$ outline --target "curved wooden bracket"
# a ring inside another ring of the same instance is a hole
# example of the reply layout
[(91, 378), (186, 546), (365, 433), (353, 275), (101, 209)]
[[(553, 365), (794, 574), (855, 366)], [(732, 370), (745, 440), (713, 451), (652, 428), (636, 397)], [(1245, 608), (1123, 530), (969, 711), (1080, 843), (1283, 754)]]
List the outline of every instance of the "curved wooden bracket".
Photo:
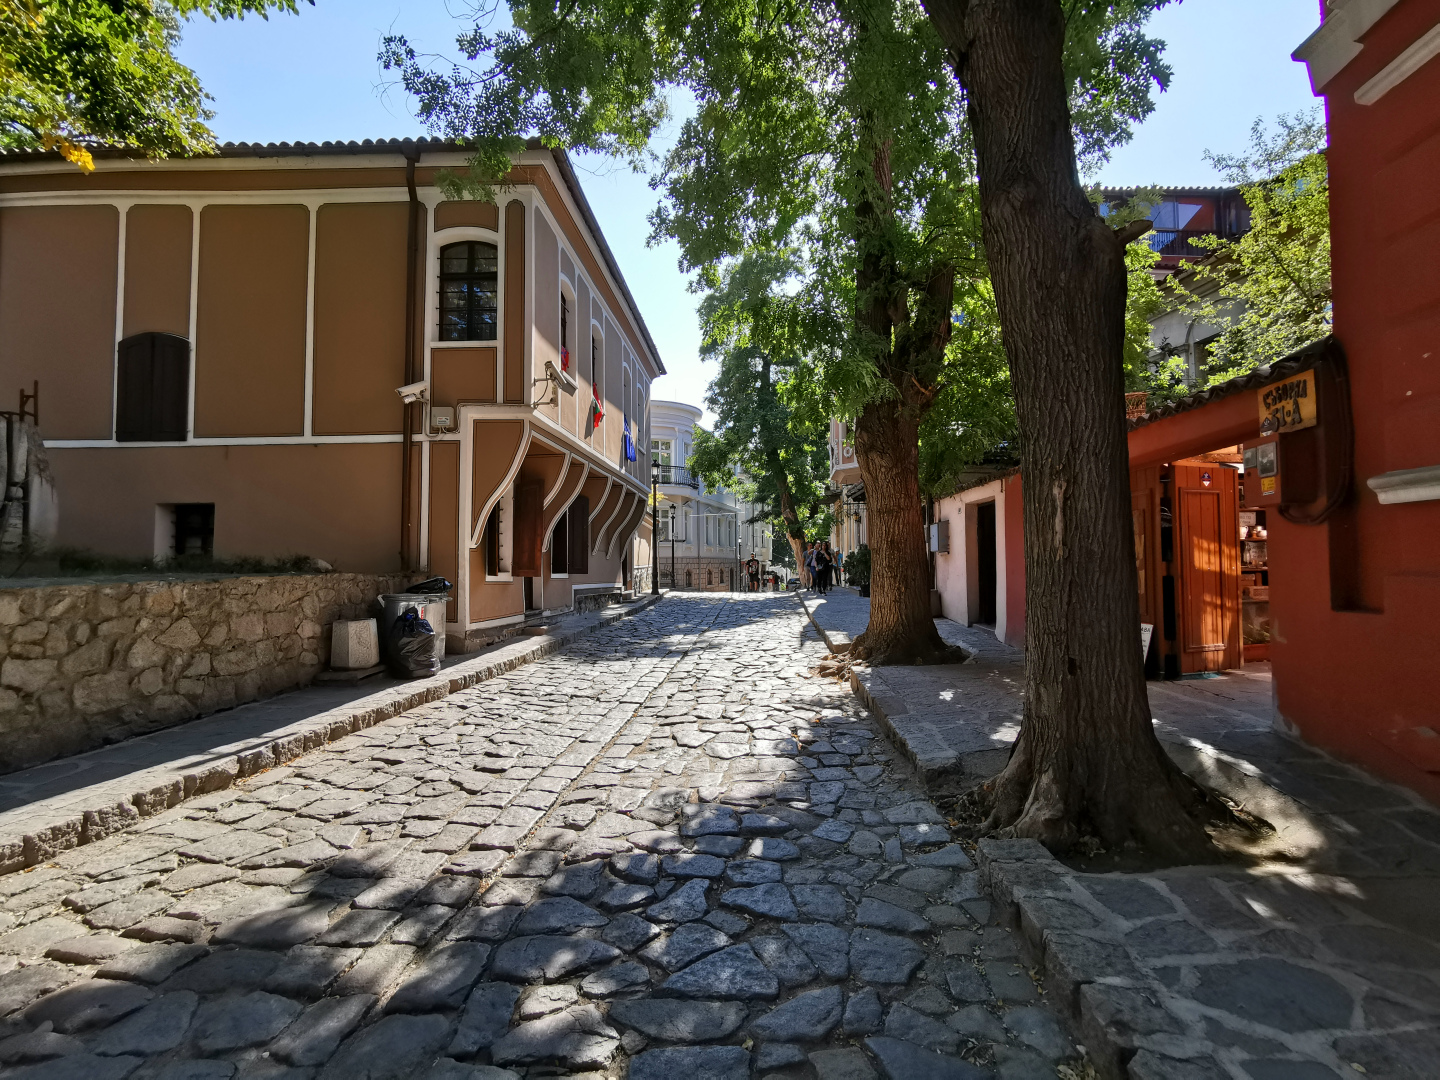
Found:
[[(471, 425), (471, 496), (472, 518), (468, 547), (478, 547), (487, 517), (519, 472), (529, 443), (530, 426), (528, 421), (515, 419), (488, 421), (475, 419)], [(498, 438), (499, 445), (482, 453), (477, 448), (482, 428), (491, 428)]]
[(637, 496), (637, 502), (621, 522), (621, 524), (612, 534), (606, 558), (613, 557), (617, 546), (629, 541), (642, 522), (648, 506), (648, 498), (644, 496)]
[(592, 555), (599, 556), (604, 549), (608, 534), (608, 530), (624, 502), (629, 490), (618, 482), (613, 482), (599, 513), (592, 517), (592, 523), (598, 524), (598, 528), (592, 527)]
[(569, 508), (581, 490), (589, 474), (590, 467), (584, 460), (572, 458), (555, 494), (546, 501), (542, 523), (544, 535), (542, 551), (550, 550), (551, 537), (557, 521)]

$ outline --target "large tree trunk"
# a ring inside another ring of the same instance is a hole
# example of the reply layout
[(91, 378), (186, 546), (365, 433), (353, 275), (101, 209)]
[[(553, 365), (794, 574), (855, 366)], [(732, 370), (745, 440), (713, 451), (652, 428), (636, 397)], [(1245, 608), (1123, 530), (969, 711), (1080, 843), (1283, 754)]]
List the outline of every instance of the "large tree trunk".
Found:
[(1122, 347), (1126, 282), (1122, 243), (1098, 216), (1079, 185), (1062, 58), (1066, 26), (1060, 0), (926, 0), (927, 9), (948, 49), (966, 96), (976, 143), (983, 228), (1020, 422), (1025, 534), (1027, 663), (1024, 721), (1009, 765), (981, 791), (991, 814), (986, 827), (1040, 840), (1057, 851), (1069, 848), (1082, 834), (1094, 835), (1110, 848), (1134, 841), (1165, 857), (1192, 858), (1211, 849), (1200, 822), (1203, 794), (1167, 758), (1153, 732), (1143, 673), (1123, 402)]
[(902, 403), (893, 399), (867, 405), (858, 418), (855, 430), (856, 457), (865, 486), (868, 534), (871, 553), (871, 606), (868, 628), (852, 643), (851, 656), (877, 665), (950, 658), (951, 651), (940, 637), (931, 614), (929, 568), (918, 476), (918, 417)]

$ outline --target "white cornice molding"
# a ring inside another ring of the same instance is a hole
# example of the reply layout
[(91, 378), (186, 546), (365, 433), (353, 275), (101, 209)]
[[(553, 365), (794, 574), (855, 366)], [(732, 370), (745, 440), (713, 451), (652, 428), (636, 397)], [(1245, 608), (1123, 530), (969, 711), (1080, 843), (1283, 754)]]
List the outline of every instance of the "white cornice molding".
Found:
[(1367, 484), (1376, 494), (1381, 504), (1392, 504), (1440, 500), (1440, 465), (1394, 471), (1368, 478)]
[(1364, 106), (1373, 104), (1440, 53), (1440, 23), (1437, 23), (1374, 76), (1355, 91), (1354, 98), (1357, 104)]
[(1359, 39), (1399, 0), (1336, 0), (1322, 25), (1294, 50), (1292, 58), (1307, 65), (1314, 95), (1322, 95), (1325, 86), (1364, 49)]

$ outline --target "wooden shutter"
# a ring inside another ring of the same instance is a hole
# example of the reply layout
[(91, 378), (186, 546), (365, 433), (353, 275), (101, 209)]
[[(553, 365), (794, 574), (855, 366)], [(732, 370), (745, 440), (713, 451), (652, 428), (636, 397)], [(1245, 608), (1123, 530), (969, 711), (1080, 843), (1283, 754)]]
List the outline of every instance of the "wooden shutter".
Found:
[(152, 438), (158, 441), (184, 441), (187, 437), (189, 402), (189, 343), (186, 339), (167, 334), (156, 334), (154, 340), (152, 399)]
[(539, 577), (542, 572), (541, 550), (543, 539), (541, 531), (544, 494), (544, 485), (540, 479), (521, 481), (515, 491), (512, 573), (516, 577)]
[(149, 439), (150, 386), (153, 374), (153, 334), (140, 334), (124, 340), (118, 345), (117, 400), (115, 435), (116, 441), (145, 441)]
[(116, 441), (186, 441), (188, 428), (189, 342), (185, 339), (172, 334), (142, 333), (123, 340), (118, 349), (117, 398), (115, 433)]
[(585, 574), (589, 572), (590, 539), (589, 520), (590, 512), (588, 496), (578, 495), (568, 510), (569, 526), (569, 565), (571, 574)]

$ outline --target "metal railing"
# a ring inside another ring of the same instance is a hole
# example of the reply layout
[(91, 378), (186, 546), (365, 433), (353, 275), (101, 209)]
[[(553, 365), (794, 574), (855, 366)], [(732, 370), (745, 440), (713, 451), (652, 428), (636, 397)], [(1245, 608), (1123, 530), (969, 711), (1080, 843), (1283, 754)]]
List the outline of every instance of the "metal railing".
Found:
[(1211, 253), (1207, 248), (1191, 243), (1191, 240), (1217, 235), (1217, 231), (1212, 228), (1202, 230), (1156, 230), (1147, 239), (1149, 246), (1161, 256), (1176, 256), (1197, 259), (1207, 257)]
[(698, 490), (699, 481), (688, 469), (679, 466), (662, 465), (658, 467), (658, 482), (662, 485), (686, 486)]

